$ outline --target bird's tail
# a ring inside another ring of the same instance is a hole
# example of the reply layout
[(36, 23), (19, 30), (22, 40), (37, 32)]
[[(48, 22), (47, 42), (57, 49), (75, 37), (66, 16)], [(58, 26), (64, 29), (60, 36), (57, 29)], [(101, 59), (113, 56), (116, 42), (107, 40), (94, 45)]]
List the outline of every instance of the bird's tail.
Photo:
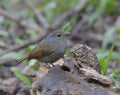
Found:
[(28, 59), (28, 56), (26, 56), (22, 58), (15, 63), (18, 64), (22, 62), (23, 62), (23, 61)]

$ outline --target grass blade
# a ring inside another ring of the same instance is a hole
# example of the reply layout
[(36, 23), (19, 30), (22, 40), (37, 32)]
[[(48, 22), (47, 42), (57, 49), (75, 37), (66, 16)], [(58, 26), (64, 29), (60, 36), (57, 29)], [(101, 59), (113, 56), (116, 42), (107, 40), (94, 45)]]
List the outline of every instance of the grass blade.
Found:
[(21, 74), (21, 70), (20, 72), (17, 68), (12, 68), (12, 70), (17, 77), (19, 78), (27, 85), (28, 85), (31, 89), (32, 85), (28, 78), (22, 73)]

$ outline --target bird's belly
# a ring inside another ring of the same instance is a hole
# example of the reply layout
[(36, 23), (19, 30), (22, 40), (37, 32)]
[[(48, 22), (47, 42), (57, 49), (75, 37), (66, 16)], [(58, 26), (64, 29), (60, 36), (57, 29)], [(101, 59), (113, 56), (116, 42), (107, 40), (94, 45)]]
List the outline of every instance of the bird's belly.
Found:
[(44, 63), (51, 63), (52, 64), (53, 63), (62, 57), (63, 57), (64, 53), (65, 52), (55, 52), (51, 54), (40, 59), (39, 60)]

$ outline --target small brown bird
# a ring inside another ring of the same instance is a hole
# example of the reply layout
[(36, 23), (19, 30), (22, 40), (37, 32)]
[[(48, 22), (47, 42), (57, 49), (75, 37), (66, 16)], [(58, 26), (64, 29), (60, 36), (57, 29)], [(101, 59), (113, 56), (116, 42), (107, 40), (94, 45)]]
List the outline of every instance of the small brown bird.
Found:
[(25, 60), (35, 59), (40, 60), (38, 61), (48, 64), (46, 63), (51, 63), (51, 64), (56, 61), (62, 57), (63, 57), (64, 54), (66, 50), (67, 46), (67, 38), (66, 36), (71, 33), (66, 33), (60, 30), (57, 30), (55, 31), (50, 34), (39, 43), (29, 54), (18, 61), (17, 64), (18, 64)]

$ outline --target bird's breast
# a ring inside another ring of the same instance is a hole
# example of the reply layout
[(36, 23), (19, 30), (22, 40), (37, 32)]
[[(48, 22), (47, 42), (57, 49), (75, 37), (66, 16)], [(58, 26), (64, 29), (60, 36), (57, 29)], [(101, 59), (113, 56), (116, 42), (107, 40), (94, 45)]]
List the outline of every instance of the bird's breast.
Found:
[(52, 43), (57, 43), (56, 39), (52, 37), (47, 37), (46, 40), (47, 42)]

